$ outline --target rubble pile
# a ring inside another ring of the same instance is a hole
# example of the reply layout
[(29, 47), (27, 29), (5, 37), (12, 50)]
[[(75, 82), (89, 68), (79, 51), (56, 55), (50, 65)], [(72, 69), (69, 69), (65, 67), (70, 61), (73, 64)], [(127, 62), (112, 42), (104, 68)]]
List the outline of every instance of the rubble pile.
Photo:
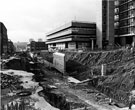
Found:
[(125, 62), (131, 59), (133, 59), (134, 55), (133, 53), (135, 53), (135, 50), (131, 51), (130, 49), (122, 49), (118, 50), (111, 51), (97, 52), (85, 52), (81, 53), (73, 52), (66, 52), (67, 58), (68, 60), (72, 60), (77, 62), (83, 65), (93, 66), (97, 66), (103, 64), (108, 64), (113, 63), (117, 61), (121, 61)]
[(14, 76), (16, 75), (13, 76), (1, 73), (1, 80), (2, 78), (1, 83), (1, 89), (12, 88), (17, 88), (15, 89), (20, 88), (21, 88), (20, 84), (23, 82), (19, 81), (19, 76)]
[(29, 69), (29, 62), (27, 58), (22, 57), (20, 58), (15, 58), (8, 60), (4, 63), (3, 64), (3, 68), (6, 69), (10, 69), (19, 70), (23, 70), (28, 71)]
[[(67, 69), (71, 70), (69, 69), (73, 70), (72, 68), (76, 66), (73, 65), (76, 64), (77, 64), (77, 68), (69, 74), (80, 80), (83, 80), (88, 78), (92, 78), (92, 74), (100, 76), (101, 77), (96, 78), (97, 79), (93, 78), (94, 81), (96, 81), (91, 83), (88, 85), (95, 87), (101, 92), (105, 94), (116, 102), (121, 103), (125, 105), (128, 105), (129, 101), (128, 102), (129, 92), (134, 89), (135, 89), (135, 49), (123, 48), (125, 49), (121, 49), (112, 51), (98, 52), (80, 53), (73, 52), (71, 53), (69, 52), (67, 53), (68, 57), (67, 56), (69, 62), (73, 62), (74, 64), (70, 63), (70, 68)], [(102, 77), (101, 76), (101, 66), (102, 64), (106, 64), (107, 66), (106, 72), (106, 76)], [(81, 67), (86, 68), (81, 70), (81, 69)], [(80, 70), (82, 71), (80, 73), (79, 70)]]
[(50, 52), (46, 51), (48, 52), (41, 52), (40, 55), (43, 59), (48, 61), (49, 62), (53, 63), (53, 54), (54, 53)]
[[(125, 63), (129, 62), (134, 60), (135, 54), (134, 55), (135, 51), (135, 48), (134, 50), (128, 49), (127, 49), (123, 48), (125, 49), (114, 50), (114, 51), (92, 52), (85, 52), (81, 53), (73, 52), (66, 52), (67, 58), (67, 72), (73, 75), (73, 77), (76, 70), (78, 74), (78, 77), (83, 71), (87, 77), (89, 75), (86, 75), (86, 73), (91, 74), (91, 70), (95, 75), (100, 75), (101, 73), (101, 66), (102, 64), (106, 64), (107, 66), (107, 73), (108, 75), (113, 74), (114, 71), (117, 70), (118, 66), (125, 65)], [(76, 68), (73, 68), (74, 67)]]

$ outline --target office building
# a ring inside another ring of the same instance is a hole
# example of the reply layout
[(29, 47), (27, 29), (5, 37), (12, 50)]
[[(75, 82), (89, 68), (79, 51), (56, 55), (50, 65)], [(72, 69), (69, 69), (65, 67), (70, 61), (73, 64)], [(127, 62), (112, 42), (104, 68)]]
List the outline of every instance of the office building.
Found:
[(2, 53), (7, 54), (8, 48), (8, 42), (7, 29), (3, 23), (1, 21), (0, 23), (0, 44), (1, 42), (0, 51), (0, 55), (4, 54)]
[(47, 34), (47, 38), (45, 39), (47, 39), (46, 44), (48, 44), (48, 48), (53, 47), (57, 47), (59, 49), (79, 49), (86, 48), (93, 49), (96, 45), (96, 23), (83, 22), (77, 21), (72, 21), (68, 23), (54, 30), (53, 30)]
[(47, 43), (42, 41), (41, 43), (41, 41), (35, 42), (37, 41), (31, 41), (29, 47), (30, 45), (30, 50), (33, 51), (47, 50), (48, 48), (46, 44)]
[(127, 44), (133, 44), (131, 43), (135, 42), (135, 0), (115, 0), (114, 4), (115, 6), (114, 13), (115, 11), (115, 17), (114, 15), (115, 21), (114, 25), (115, 27), (115, 43), (119, 45), (123, 46)]

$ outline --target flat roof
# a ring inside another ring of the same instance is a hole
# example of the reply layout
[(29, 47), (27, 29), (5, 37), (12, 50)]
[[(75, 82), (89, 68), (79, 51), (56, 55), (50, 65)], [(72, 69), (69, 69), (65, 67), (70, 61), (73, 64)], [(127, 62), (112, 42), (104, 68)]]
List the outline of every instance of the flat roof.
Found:
[(48, 36), (52, 34), (60, 31), (64, 29), (66, 29), (72, 26), (76, 26), (79, 27), (80, 26), (81, 28), (81, 25), (85, 27), (91, 27), (92, 25), (96, 25), (96, 23), (94, 22), (80, 21), (72, 21), (70, 22), (69, 22), (51, 31), (47, 33), (47, 37)]
[(76, 37), (70, 36), (66, 38), (57, 39), (49, 40), (45, 43), (47, 44), (58, 43), (63, 42), (76, 41), (87, 41), (92, 40), (97, 38), (95, 37), (83, 37), (85, 38), (81, 37)]

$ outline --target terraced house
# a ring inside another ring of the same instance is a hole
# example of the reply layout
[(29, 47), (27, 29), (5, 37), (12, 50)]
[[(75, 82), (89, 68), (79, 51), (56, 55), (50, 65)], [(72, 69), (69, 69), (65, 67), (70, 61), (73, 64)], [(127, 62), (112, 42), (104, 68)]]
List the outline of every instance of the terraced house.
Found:
[(57, 47), (59, 49), (66, 49), (64, 48), (70, 49), (74, 49), (85, 48), (94, 49), (94, 48), (96, 45), (96, 23), (83, 22), (77, 21), (72, 21), (58, 28), (53, 30), (47, 34), (47, 39), (46, 44), (48, 44), (48, 48), (56, 46), (54, 47)]

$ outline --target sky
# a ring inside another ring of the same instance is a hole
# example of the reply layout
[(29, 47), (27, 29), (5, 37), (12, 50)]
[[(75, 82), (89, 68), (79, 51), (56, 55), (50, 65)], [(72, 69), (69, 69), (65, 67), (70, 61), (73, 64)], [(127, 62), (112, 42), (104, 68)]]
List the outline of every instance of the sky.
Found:
[(62, 25), (71, 21), (72, 20), (85, 21), (92, 22), (96, 22), (96, 8), (99, 0), (0, 0), (0, 22), (3, 22), (5, 25), (7, 29), (8, 34), (8, 38), (12, 40), (14, 42), (29, 42), (29, 39), (32, 38), (36, 41), (38, 38), (42, 38), (43, 40), (44, 41), (48, 32)]

